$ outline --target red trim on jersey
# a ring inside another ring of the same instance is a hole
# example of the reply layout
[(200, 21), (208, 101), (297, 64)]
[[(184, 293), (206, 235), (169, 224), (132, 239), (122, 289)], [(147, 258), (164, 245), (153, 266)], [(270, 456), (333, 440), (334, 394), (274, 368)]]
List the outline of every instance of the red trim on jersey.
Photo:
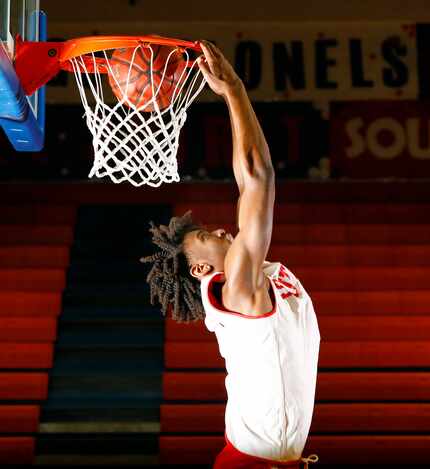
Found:
[(274, 293), (272, 284), (270, 282), (270, 295), (272, 303), (272, 309), (271, 311), (257, 316), (244, 314), (226, 309), (222, 303), (221, 296), (221, 289), (219, 289), (218, 298), (214, 290), (216, 288), (214, 284), (222, 285), (224, 277), (224, 273), (218, 273), (209, 281), (208, 288), (208, 295), (209, 301), (214, 308), (220, 312), (239, 316), (248, 319), (258, 319), (267, 317), (273, 315), (276, 311), (276, 298)]

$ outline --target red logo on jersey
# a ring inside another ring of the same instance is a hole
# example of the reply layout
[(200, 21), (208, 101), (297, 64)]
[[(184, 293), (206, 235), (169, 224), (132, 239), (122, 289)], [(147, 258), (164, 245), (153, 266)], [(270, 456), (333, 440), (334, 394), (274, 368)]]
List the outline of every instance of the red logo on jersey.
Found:
[(292, 295), (299, 296), (299, 292), (297, 288), (292, 284), (290, 280), (291, 280), (289, 275), (284, 266), (281, 265), (280, 270), (279, 268), (278, 278), (274, 279), (274, 283), (277, 289), (281, 291), (281, 298), (285, 299)]

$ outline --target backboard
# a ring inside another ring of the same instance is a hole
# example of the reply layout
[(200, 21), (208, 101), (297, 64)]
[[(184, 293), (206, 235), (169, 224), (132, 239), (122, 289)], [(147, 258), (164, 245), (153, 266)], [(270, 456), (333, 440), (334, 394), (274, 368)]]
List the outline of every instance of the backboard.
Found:
[(16, 36), (19, 34), (23, 40), (30, 41), (46, 40), (46, 17), (40, 10), (40, 0), (0, 0), (0, 94), (0, 123), (15, 149), (19, 151), (37, 151), (42, 148), (44, 136), (45, 98), (45, 88), (41, 88), (30, 96), (25, 96), (13, 67)]

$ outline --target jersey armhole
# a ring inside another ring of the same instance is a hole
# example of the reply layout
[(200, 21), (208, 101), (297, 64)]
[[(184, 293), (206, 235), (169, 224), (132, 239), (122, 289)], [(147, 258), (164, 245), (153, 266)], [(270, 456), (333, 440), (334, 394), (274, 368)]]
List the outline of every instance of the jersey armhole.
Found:
[(272, 307), (271, 311), (256, 316), (254, 315), (249, 315), (227, 309), (222, 302), (222, 288), (223, 282), (220, 280), (223, 279), (223, 272), (215, 275), (209, 282), (207, 290), (208, 294), (208, 298), (211, 305), (214, 308), (219, 312), (238, 316), (249, 319), (258, 319), (267, 317), (273, 315), (276, 311), (276, 297), (273, 285), (269, 279), (270, 285), (270, 298), (272, 303)]

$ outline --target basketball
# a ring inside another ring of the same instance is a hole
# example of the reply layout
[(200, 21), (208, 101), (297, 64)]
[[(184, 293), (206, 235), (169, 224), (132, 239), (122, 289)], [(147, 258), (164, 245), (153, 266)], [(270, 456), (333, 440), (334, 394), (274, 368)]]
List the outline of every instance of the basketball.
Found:
[(155, 101), (160, 109), (166, 108), (170, 103), (172, 96), (184, 69), (185, 63), (180, 52), (172, 47), (152, 44), (146, 46), (139, 46), (135, 48), (125, 48), (115, 49), (111, 57), (111, 71), (109, 75), (109, 82), (115, 96), (120, 100), (127, 99), (124, 104), (131, 105), (145, 112), (151, 112), (155, 110)]

